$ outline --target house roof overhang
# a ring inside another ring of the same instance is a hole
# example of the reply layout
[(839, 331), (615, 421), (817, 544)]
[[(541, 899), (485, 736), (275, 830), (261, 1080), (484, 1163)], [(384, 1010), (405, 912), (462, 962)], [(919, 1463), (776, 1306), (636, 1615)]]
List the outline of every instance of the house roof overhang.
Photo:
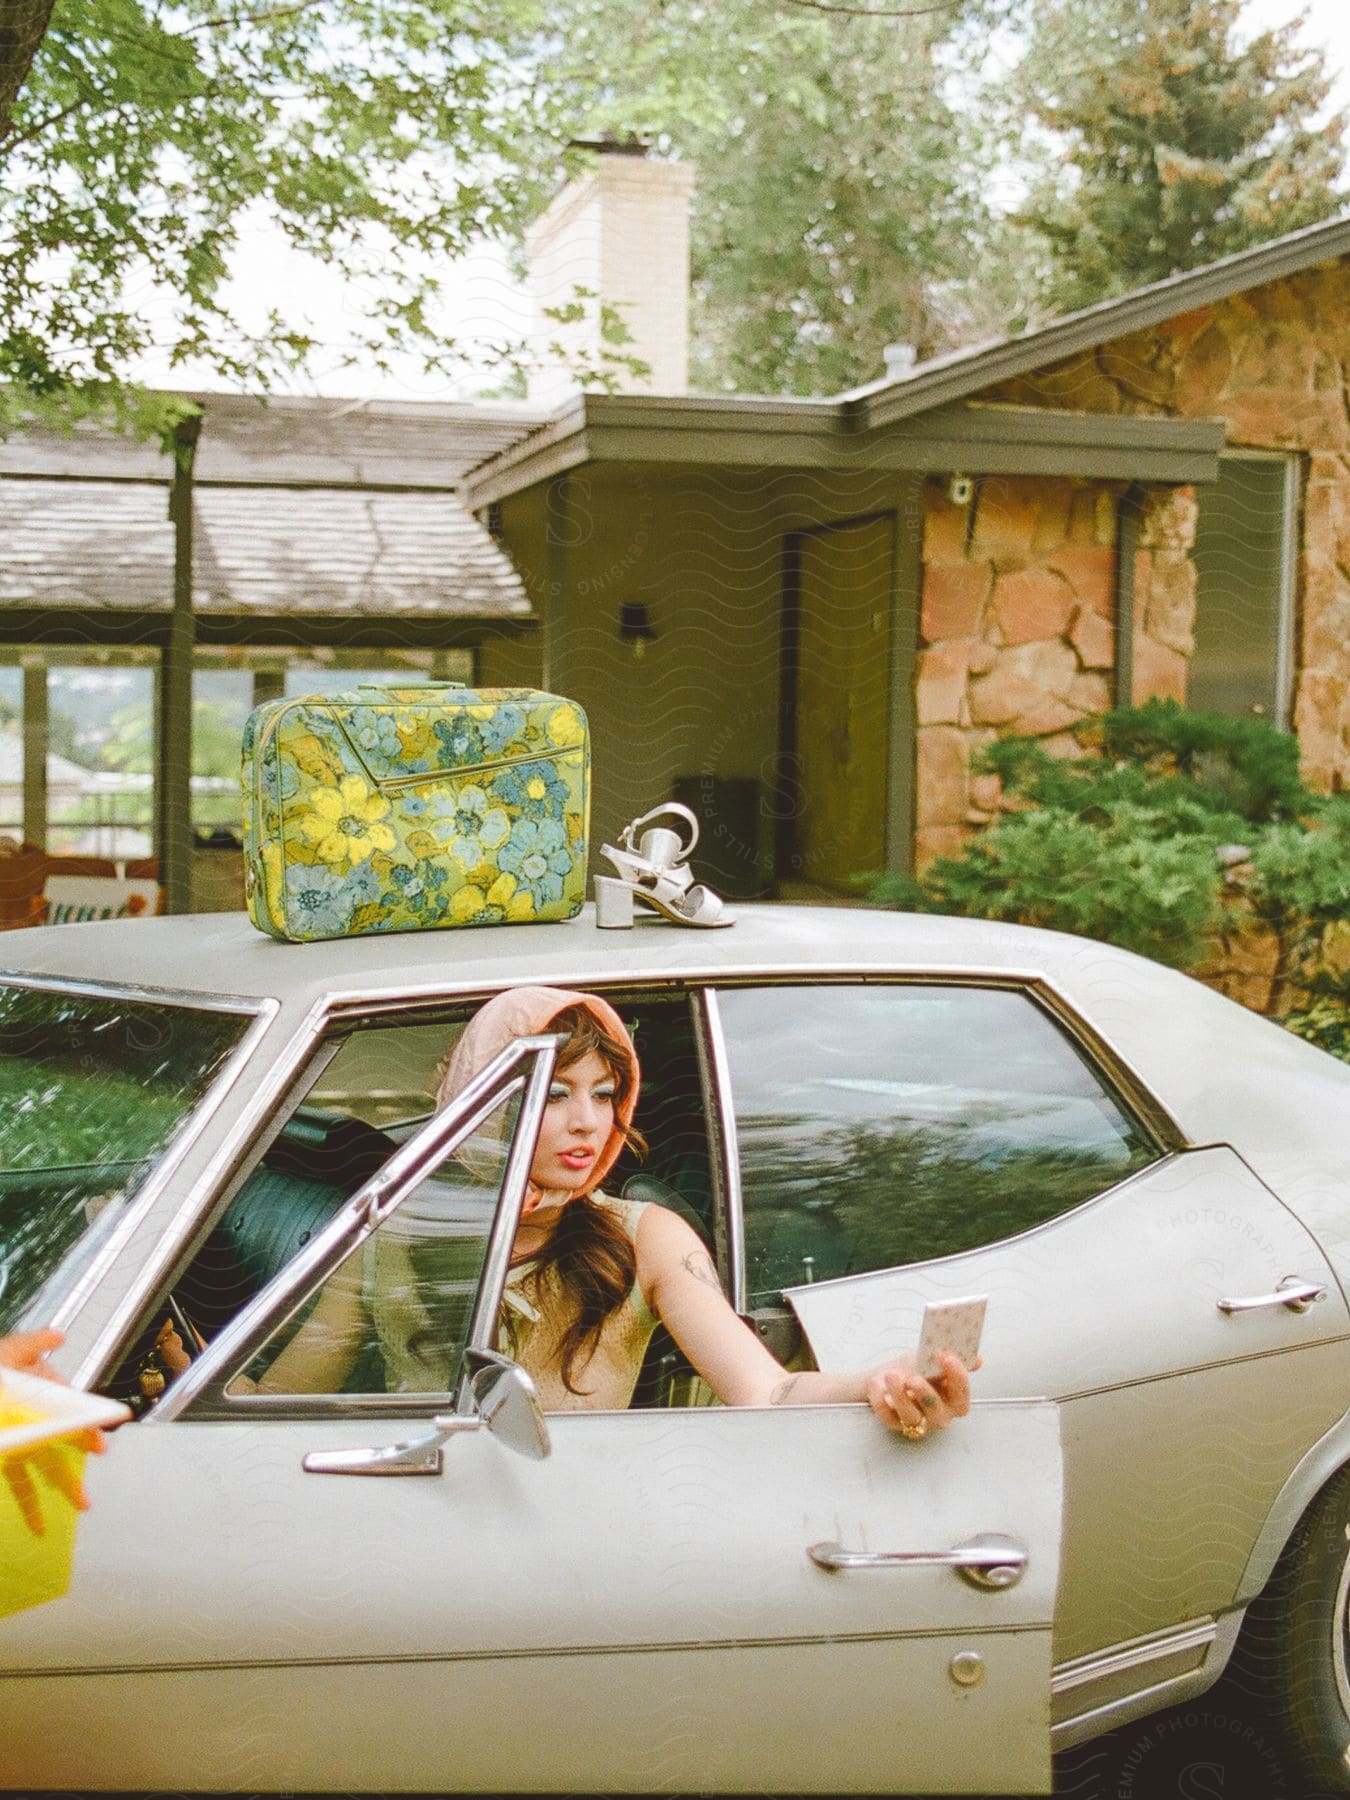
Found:
[[(534, 627), (535, 617), (521, 579), (504, 552), (465, 507), (458, 488), (463, 471), (541, 420), (518, 407), (283, 399), (268, 404), (235, 396), (191, 396), (203, 404), (204, 420), (191, 477), (193, 530), (192, 581), (198, 642), (236, 643), (304, 639), (353, 646), (400, 642), (447, 646)], [(166, 500), (176, 465), (160, 448), (91, 425), (66, 435), (34, 427), (0, 442), (0, 641), (41, 641), (54, 635), (87, 635), (91, 642), (159, 642), (170, 628), (178, 551)]]
[(1011, 474), (1074, 474), (1152, 482), (1202, 482), (1215, 479), (1224, 421), (1095, 415), (979, 402), (980, 393), (1084, 351), (1350, 255), (1350, 216), (1303, 229), (1063, 317), (1040, 329), (931, 359), (900, 378), (887, 378), (828, 399), (580, 395), (563, 410), (490, 453), (463, 477), (465, 502), (476, 509), (583, 463), (612, 462), (718, 467), (952, 471)]
[[(453, 494), (443, 492), (207, 486), (193, 496), (192, 581), (199, 642), (329, 641), (352, 646), (380, 641), (453, 645), (532, 626), (536, 619), (519, 575), (498, 544)], [(59, 630), (95, 641), (159, 641), (171, 628), (177, 544), (162, 484), (126, 480), (85, 482), (0, 476), (0, 641), (44, 641)]]
[(1350, 217), (1343, 217), (1288, 233), (1276, 239), (1069, 314), (1029, 333), (963, 349), (919, 365), (904, 377), (882, 379), (839, 396), (840, 403), (867, 428), (878, 428), (961, 400), (987, 388), (1051, 366), (1085, 350), (1146, 330), (1268, 283), (1289, 278), (1350, 255)]
[(1214, 481), (1226, 428), (1223, 420), (1087, 414), (967, 401), (936, 407), (876, 428), (844, 400), (586, 395), (579, 395), (557, 414), (466, 474), (462, 490), (467, 506), (479, 509), (585, 464), (661, 465), (673, 470), (710, 469), (933, 472), (1020, 475), (1071, 475), (1154, 483)]

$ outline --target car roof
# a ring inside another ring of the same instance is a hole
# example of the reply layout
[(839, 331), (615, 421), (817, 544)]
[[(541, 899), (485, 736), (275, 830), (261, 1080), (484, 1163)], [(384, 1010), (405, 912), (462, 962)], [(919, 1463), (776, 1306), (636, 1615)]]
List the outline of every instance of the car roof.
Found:
[[(598, 930), (590, 905), (572, 922), (365, 936), (302, 944), (282, 944), (257, 931), (240, 912), (66, 924), (7, 933), (0, 947), (0, 975), (47, 976), (208, 996), (269, 997), (306, 1007), (331, 995), (482, 988), (530, 982), (603, 982), (691, 974), (930, 968), (936, 972), (989, 972), (1054, 978), (1056, 967), (1081, 956), (1088, 941), (1007, 924), (861, 908), (767, 904), (738, 907), (736, 924), (723, 930), (684, 930), (653, 918), (627, 931)], [(1094, 956), (1122, 957), (1125, 953), (1092, 943)]]

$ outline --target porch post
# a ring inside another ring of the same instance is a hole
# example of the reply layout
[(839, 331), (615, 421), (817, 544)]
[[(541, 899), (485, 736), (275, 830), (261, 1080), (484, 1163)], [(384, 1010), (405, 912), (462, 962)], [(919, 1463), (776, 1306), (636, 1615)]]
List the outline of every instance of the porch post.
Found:
[(570, 476), (565, 472), (550, 479), (546, 489), (544, 622), (543, 627), (542, 684), (549, 691), (564, 691), (568, 676), (563, 666), (563, 651), (568, 641), (565, 626), (568, 607), (568, 551), (572, 540)]
[(1135, 581), (1139, 526), (1144, 500), (1144, 488), (1132, 482), (1119, 499), (1117, 509), (1117, 539), (1114, 586), (1115, 590), (1114, 663), (1112, 704), (1114, 708), (1127, 708), (1133, 705), (1135, 633)]
[(202, 419), (197, 417), (180, 422), (174, 433), (174, 466), (169, 495), (169, 514), (174, 532), (173, 602), (162, 657), (159, 681), (156, 756), (156, 850), (166, 913), (186, 913), (191, 907), (192, 817), (191, 804), (192, 734), (192, 685), (195, 639), (193, 604), (193, 466)]
[(48, 673), (44, 659), (25, 659), (23, 663), (23, 748), (22, 837), (28, 844), (45, 849), (47, 840), (47, 759), (49, 744), (49, 718)]
[(906, 875), (914, 874), (916, 825), (917, 741), (916, 679), (919, 655), (919, 630), (924, 574), (922, 551), (925, 518), (924, 477), (918, 474), (903, 478), (898, 485), (893, 546), (893, 582), (885, 868)]

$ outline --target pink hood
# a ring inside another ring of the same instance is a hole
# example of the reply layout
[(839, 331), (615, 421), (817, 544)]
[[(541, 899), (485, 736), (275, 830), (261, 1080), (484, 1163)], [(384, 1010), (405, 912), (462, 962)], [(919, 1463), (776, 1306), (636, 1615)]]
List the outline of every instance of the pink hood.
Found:
[(443, 1108), (508, 1045), (519, 1038), (546, 1032), (554, 1017), (572, 1007), (583, 1007), (610, 1038), (622, 1046), (627, 1059), (630, 1081), (626, 1096), (616, 1105), (614, 1129), (600, 1151), (583, 1193), (597, 1188), (618, 1159), (624, 1147), (624, 1129), (632, 1123), (639, 1091), (639, 1065), (631, 1037), (615, 1009), (599, 996), (549, 987), (525, 986), (504, 991), (485, 1003), (475, 1014), (441, 1066), (435, 1098), (437, 1109)]

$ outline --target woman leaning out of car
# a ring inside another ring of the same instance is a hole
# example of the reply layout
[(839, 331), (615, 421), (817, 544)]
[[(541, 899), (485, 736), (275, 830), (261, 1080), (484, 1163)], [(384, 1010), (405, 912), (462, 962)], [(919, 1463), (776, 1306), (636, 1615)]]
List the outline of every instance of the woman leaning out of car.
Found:
[[(549, 988), (523, 987), (498, 994), (475, 1014), (440, 1069), (436, 1103), (443, 1108), (512, 1041), (548, 1030), (563, 1038), (537, 1143), (500, 1320), (499, 1342), (532, 1377), (545, 1412), (623, 1409), (630, 1404), (651, 1334), (660, 1322), (721, 1401), (738, 1407), (866, 1402), (887, 1427), (917, 1440), (969, 1410), (968, 1372), (958, 1357), (945, 1352), (940, 1376), (926, 1380), (905, 1356), (863, 1372), (785, 1370), (727, 1302), (707, 1248), (690, 1225), (669, 1208), (606, 1195), (600, 1185), (626, 1145), (644, 1148), (633, 1122), (640, 1082), (637, 1055), (627, 1030), (609, 1002), (595, 996)], [(237, 1378), (233, 1391), (315, 1393), (339, 1390), (375, 1326), (389, 1392), (435, 1391), (446, 1378), (415, 1289), (400, 1281), (381, 1282), (377, 1256), (361, 1282), (329, 1282), (303, 1327), (255, 1384)]]

